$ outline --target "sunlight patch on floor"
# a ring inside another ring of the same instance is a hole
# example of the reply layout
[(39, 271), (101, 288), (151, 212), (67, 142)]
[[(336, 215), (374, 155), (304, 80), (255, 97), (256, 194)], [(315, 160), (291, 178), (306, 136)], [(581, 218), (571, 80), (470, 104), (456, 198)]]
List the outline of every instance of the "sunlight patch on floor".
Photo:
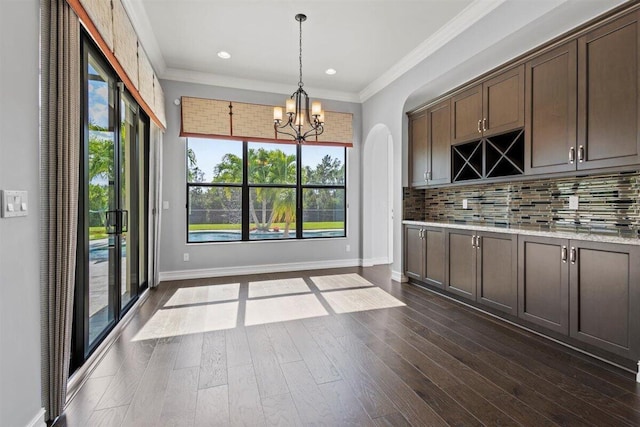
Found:
[(248, 298), (253, 298), (291, 294), (306, 293), (311, 292), (311, 290), (302, 278), (289, 278), (287, 279), (271, 280), (256, 282), (249, 282)]
[(327, 302), (337, 314), (396, 307), (406, 305), (380, 288), (374, 287), (372, 288), (347, 290), (323, 293), (322, 295)]
[(322, 291), (327, 290), (366, 287), (374, 286), (372, 283), (355, 273), (345, 274), (321, 276), (310, 277), (318, 289)]
[(239, 303), (237, 300), (232, 302), (220, 303), (212, 305), (198, 305), (174, 308), (164, 308), (157, 311), (134, 337), (132, 341), (138, 341), (220, 330), (231, 329), (237, 327), (237, 319)]
[(255, 325), (308, 318), (312, 317), (325, 316), (329, 314), (322, 305), (316, 296), (312, 294), (308, 294), (256, 300), (248, 300), (246, 303), (245, 326)]
[(177, 289), (173, 295), (163, 307), (166, 307), (186, 305), (224, 301), (233, 301), (239, 298), (240, 283), (233, 283), (229, 284), (202, 286)]

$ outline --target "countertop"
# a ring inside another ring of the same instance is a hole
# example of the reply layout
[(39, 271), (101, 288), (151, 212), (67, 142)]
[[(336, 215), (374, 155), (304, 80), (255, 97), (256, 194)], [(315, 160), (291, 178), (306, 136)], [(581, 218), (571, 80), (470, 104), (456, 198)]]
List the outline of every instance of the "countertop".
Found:
[(403, 220), (402, 224), (411, 225), (459, 229), (478, 231), (503, 233), (547, 237), (609, 243), (637, 245), (640, 246), (640, 238), (626, 237), (604, 232), (598, 232), (591, 230), (578, 231), (558, 230), (545, 229), (541, 227), (529, 226), (510, 226), (486, 225), (470, 223), (422, 221)]

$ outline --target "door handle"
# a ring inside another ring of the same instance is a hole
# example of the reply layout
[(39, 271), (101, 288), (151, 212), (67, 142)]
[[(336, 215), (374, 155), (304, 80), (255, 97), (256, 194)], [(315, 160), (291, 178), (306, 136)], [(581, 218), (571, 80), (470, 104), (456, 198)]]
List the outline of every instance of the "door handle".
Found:
[(110, 235), (117, 234), (118, 210), (111, 210), (106, 212), (105, 213), (105, 222), (106, 234)]
[(574, 164), (575, 160), (575, 148), (573, 147), (571, 147), (569, 151), (569, 162), (570, 164)]
[(570, 262), (571, 264), (575, 264), (577, 260), (577, 252), (575, 247), (571, 247), (570, 256)]
[(561, 253), (561, 259), (563, 263), (566, 263), (567, 261), (567, 248), (566, 246), (562, 246)]
[(121, 210), (119, 211), (120, 215), (120, 233), (123, 233), (128, 232), (128, 211), (126, 210)]

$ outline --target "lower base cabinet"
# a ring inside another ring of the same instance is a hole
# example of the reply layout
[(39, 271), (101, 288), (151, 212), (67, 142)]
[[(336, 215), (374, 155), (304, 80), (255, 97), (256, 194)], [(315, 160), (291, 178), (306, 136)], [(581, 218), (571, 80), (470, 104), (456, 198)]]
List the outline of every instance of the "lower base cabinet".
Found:
[(493, 308), (513, 315), (517, 315), (517, 240), (515, 235), (502, 233), (475, 232), (455, 229), (446, 231), (447, 267), (447, 276), (445, 284), (445, 290)]
[(640, 360), (640, 246), (501, 233), (475, 232), (471, 230), (413, 226), (405, 226), (405, 272), (409, 277), (478, 303), (517, 317), (525, 321), (572, 338), (574, 344), (579, 341), (630, 360)]

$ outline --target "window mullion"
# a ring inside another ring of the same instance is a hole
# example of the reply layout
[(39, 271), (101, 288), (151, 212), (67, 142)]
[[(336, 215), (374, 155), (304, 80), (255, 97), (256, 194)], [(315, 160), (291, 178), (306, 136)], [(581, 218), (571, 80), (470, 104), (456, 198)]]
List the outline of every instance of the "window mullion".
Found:
[(249, 191), (250, 191), (248, 183), (248, 141), (243, 141), (243, 167), (242, 194), (242, 226), (242, 241), (249, 241), (249, 227), (250, 217), (249, 212), (250, 208), (249, 203)]

